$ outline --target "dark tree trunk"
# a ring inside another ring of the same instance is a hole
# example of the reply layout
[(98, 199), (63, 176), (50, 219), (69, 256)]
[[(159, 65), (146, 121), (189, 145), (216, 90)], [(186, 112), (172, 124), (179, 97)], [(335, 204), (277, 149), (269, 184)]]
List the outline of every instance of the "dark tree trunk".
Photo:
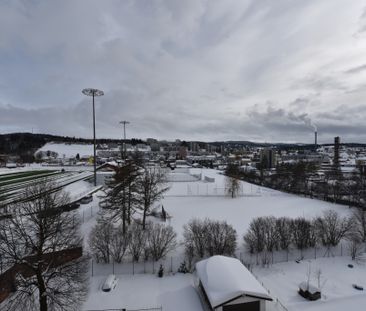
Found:
[(39, 295), (39, 301), (40, 311), (48, 311), (48, 306), (47, 302), (46, 289), (44, 281), (42, 276), (42, 272), (40, 271), (37, 272), (37, 276)]

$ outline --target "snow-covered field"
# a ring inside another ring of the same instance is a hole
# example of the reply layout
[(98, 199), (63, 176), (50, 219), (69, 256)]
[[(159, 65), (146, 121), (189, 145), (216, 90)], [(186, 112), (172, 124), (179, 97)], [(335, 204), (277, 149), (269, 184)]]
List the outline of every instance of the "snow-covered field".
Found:
[[(225, 179), (218, 171), (202, 169), (192, 169), (191, 173), (198, 174), (202, 173), (202, 179), (206, 176), (215, 178), (215, 182), (194, 181), (190, 182), (170, 182), (171, 187), (165, 197), (157, 206), (163, 204), (164, 208), (172, 217), (169, 222), (178, 234), (178, 239), (182, 240), (183, 225), (193, 218), (207, 218), (225, 220), (235, 228), (238, 234), (238, 245), (242, 248), (242, 236), (248, 228), (250, 221), (255, 217), (272, 215), (277, 217), (281, 216), (314, 218), (329, 209), (333, 209), (343, 216), (350, 216), (351, 210), (347, 207), (312, 199), (304, 198), (241, 182), (241, 195), (233, 199), (224, 195)], [(255, 272), (258, 277), (271, 292), (274, 298), (279, 298), (289, 310), (342, 310), (352, 301), (354, 307), (366, 303), (366, 296), (350, 287), (353, 282), (362, 284), (362, 279), (366, 279), (366, 268), (362, 266), (357, 266), (352, 270), (345, 265), (350, 262), (347, 257), (317, 259), (312, 265), (313, 272), (319, 266), (322, 270), (325, 282), (324, 289), (325, 297), (319, 302), (305, 302), (296, 292), (297, 284), (304, 280), (308, 266), (308, 261), (304, 261), (299, 264), (290, 262), (273, 265), (269, 268), (256, 267)], [(100, 285), (111, 271), (107, 269), (105, 275), (92, 276), (89, 298), (83, 306), (83, 310), (94, 309), (121, 308), (126, 307), (131, 309), (136, 308), (163, 306), (163, 311), (184, 310), (203, 310), (193, 286), (193, 278), (191, 274), (184, 275), (178, 274), (165, 276), (161, 279), (154, 274), (119, 274), (119, 284), (113, 292), (107, 293), (101, 292)], [(89, 205), (81, 207), (86, 217), (82, 229), (83, 234), (87, 237), (95, 221), (95, 215), (98, 199)], [(278, 304), (272, 303), (267, 310), (282, 310)], [(169, 256), (181, 257), (181, 249)], [(348, 310), (359, 310), (355, 307)]]
[(325, 211), (329, 209), (333, 209), (343, 216), (350, 215), (349, 209), (343, 206), (309, 198), (305, 198), (250, 184), (245, 182), (241, 182), (241, 187), (242, 191), (241, 195), (234, 199), (224, 195), (225, 181), (225, 176), (221, 175), (218, 171), (205, 169), (192, 169), (193, 174), (202, 172), (202, 177), (207, 176), (215, 178), (215, 183), (208, 183), (203, 181), (193, 182), (183, 182), (171, 183), (171, 188), (162, 201), (164, 208), (172, 217), (170, 223), (181, 237), (183, 225), (193, 218), (199, 218), (203, 219), (207, 217), (216, 220), (225, 220), (235, 228), (241, 243), (241, 238), (248, 228), (251, 221), (255, 217), (272, 215), (278, 217), (283, 216), (312, 218), (320, 215)]

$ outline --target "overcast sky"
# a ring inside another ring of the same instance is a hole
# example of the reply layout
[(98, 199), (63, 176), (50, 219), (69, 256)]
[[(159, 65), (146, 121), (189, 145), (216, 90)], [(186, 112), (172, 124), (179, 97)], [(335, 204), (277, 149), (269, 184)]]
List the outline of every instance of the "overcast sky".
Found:
[(320, 142), (331, 142), (334, 136), (341, 136), (342, 141), (366, 142), (366, 4), (364, 0), (275, 0), (178, 0), (104, 1), (0, 0), (0, 133), (23, 131), (85, 137), (92, 137), (92, 100), (80, 92), (85, 87), (99, 88), (106, 93), (96, 101), (98, 137), (120, 138), (123, 134), (119, 120), (128, 120), (127, 137), (168, 139), (205, 140), (245, 140), (273, 142), (298, 142), (309, 143), (313, 141), (312, 126), (317, 124)]

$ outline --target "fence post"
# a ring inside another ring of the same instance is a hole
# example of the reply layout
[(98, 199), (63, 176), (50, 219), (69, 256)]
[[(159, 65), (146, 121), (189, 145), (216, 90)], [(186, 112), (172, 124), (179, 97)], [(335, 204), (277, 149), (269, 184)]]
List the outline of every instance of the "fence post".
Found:
[(144, 259), (144, 274), (146, 274), (146, 259)]
[(93, 214), (93, 209), (92, 211), (93, 207), (91, 205), (90, 209), (91, 215), (92, 218)]
[(83, 211), (83, 224), (84, 222), (84, 209)]
[(317, 257), (316, 258), (317, 255), (316, 250), (316, 246), (314, 247), (315, 255), (315, 260)]
[(173, 271), (173, 258), (171, 255), (171, 274)]
[(154, 264), (155, 262), (153, 260), (153, 274), (155, 274), (155, 269)]
[(133, 276), (135, 271), (134, 266), (134, 259), (132, 262)]
[(93, 271), (94, 273), (93, 268), (93, 259), (91, 259), (91, 264), (92, 278), (93, 276)]
[(342, 248), (343, 244), (341, 242), (341, 256), (343, 256), (343, 246)]

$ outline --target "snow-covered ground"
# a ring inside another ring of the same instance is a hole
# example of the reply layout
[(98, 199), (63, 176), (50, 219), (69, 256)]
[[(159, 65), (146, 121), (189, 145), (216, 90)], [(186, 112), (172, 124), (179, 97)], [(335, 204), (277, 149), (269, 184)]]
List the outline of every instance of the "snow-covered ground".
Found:
[[(305, 310), (318, 311), (364, 310), (366, 303), (366, 292), (357, 290), (352, 287), (352, 284), (357, 284), (366, 288), (366, 266), (363, 264), (358, 264), (350, 260), (350, 257), (325, 257), (310, 261), (306, 260), (299, 263), (293, 262), (280, 263), (273, 265), (268, 268), (254, 268), (254, 272), (258, 278), (270, 291), (275, 296), (279, 298), (289, 311)], [(307, 281), (309, 272), (310, 270), (310, 283), (318, 287), (320, 285), (322, 296), (321, 300), (315, 301), (307, 301), (297, 293), (298, 287), (301, 282)], [(347, 264), (353, 264), (355, 268), (349, 268)], [(319, 270), (320, 276), (318, 283)]]
[(48, 143), (39, 149), (38, 149), (36, 153), (39, 151), (52, 151), (57, 153), (58, 154), (58, 158), (66, 158), (75, 157), (79, 153), (80, 157), (93, 155), (93, 145), (91, 144), (76, 144), (54, 143)]
[[(192, 218), (225, 220), (235, 228), (238, 234), (238, 245), (242, 248), (242, 236), (246, 231), (252, 219), (256, 217), (272, 215), (277, 217), (284, 216), (314, 218), (329, 209), (337, 211), (341, 216), (350, 216), (351, 210), (347, 207), (313, 199), (305, 198), (241, 182), (241, 195), (233, 199), (224, 195), (225, 178), (219, 171), (204, 169), (192, 169), (191, 173), (198, 174), (202, 173), (202, 180), (205, 176), (216, 178), (214, 182), (195, 181), (189, 182), (170, 182), (171, 187), (165, 197), (157, 206), (161, 204), (171, 217), (169, 222), (178, 234), (178, 240), (182, 240), (183, 226)], [(91, 284), (89, 297), (82, 309), (135, 308), (162, 306), (164, 311), (183, 310), (202, 310), (193, 286), (193, 279), (191, 274), (184, 275), (178, 274), (165, 276), (161, 279), (154, 274), (119, 274), (119, 284), (114, 292), (106, 293), (101, 291), (100, 286), (112, 269), (105, 269), (105, 275), (96, 273), (91, 279)], [(279, 299), (291, 310), (302, 310), (312, 305), (315, 309), (308, 310), (343, 310), (343, 307), (338, 308), (353, 298), (359, 305), (366, 302), (366, 297), (348, 286), (366, 279), (366, 267), (358, 266), (352, 271), (346, 267), (347, 257), (339, 258), (323, 258), (316, 261), (321, 267), (324, 272), (324, 277), (328, 280), (324, 288), (326, 299), (316, 303), (303, 302), (296, 292), (296, 286), (304, 279), (308, 266), (307, 261), (297, 264), (293, 262), (273, 265), (269, 269), (256, 267), (255, 272), (266, 287), (270, 289), (274, 297)], [(82, 227), (82, 232), (86, 238), (95, 223), (98, 200), (94, 194), (95, 200), (91, 203), (80, 208), (79, 212), (84, 215), (84, 221)], [(174, 253), (168, 254), (180, 263), (181, 249), (177, 249)], [(272, 302), (267, 310), (282, 310), (278, 304)], [(116, 273), (123, 273), (124, 267), (116, 267)], [(132, 271), (126, 262), (126, 271)], [(289, 272), (282, 272), (288, 268)], [(343, 271), (337, 275), (338, 270)], [(343, 283), (343, 273), (345, 278)]]
[(214, 183), (208, 183), (203, 181), (193, 182), (181, 182), (171, 183), (171, 188), (162, 201), (164, 208), (172, 217), (169, 222), (177, 232), (179, 237), (182, 235), (183, 225), (193, 218), (199, 218), (203, 219), (207, 217), (216, 220), (225, 220), (235, 228), (238, 234), (238, 242), (241, 243), (241, 237), (247, 230), (252, 219), (261, 216), (268, 216), (272, 215), (278, 217), (284, 216), (291, 217), (299, 217), (312, 218), (320, 215), (325, 211), (329, 209), (337, 211), (340, 215), (345, 216), (350, 214), (350, 210), (344, 206), (338, 205), (314, 199), (305, 198), (250, 184), (246, 182), (241, 182), (241, 187), (242, 191), (241, 195), (234, 199), (224, 195), (225, 181), (225, 176), (221, 175), (219, 171), (206, 169), (192, 169), (191, 172), (198, 173), (202, 172), (202, 179), (205, 176), (216, 178)]
[(100, 289), (107, 276), (91, 278), (90, 290), (88, 298), (83, 306), (83, 310), (113, 309), (139, 309), (161, 307), (163, 311), (202, 311), (201, 303), (193, 285), (193, 279), (191, 274), (179, 274), (167, 276), (159, 278), (155, 275), (143, 275), (121, 275), (117, 276), (119, 279), (116, 288), (110, 292), (104, 292)]

